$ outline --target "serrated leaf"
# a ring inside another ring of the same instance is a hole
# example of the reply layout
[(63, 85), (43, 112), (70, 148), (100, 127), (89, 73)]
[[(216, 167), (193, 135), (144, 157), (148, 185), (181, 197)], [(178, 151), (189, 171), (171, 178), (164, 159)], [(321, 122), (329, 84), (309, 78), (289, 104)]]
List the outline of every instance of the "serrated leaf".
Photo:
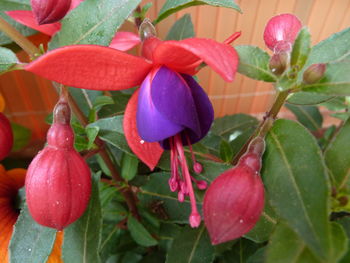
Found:
[(258, 47), (245, 45), (246, 46), (235, 46), (235, 48), (238, 53), (240, 58), (239, 63), (238, 72), (251, 78), (267, 82), (276, 82), (277, 79), (269, 69), (268, 65), (269, 65), (270, 56), (264, 51)]
[(142, 0), (86, 0), (69, 13), (62, 21), (62, 26), (60, 31), (54, 36), (49, 45), (50, 49), (54, 49), (62, 46), (82, 44), (95, 44), (105, 46), (109, 45), (115, 33), (125, 20)]
[(289, 109), (297, 117), (298, 121), (311, 131), (316, 131), (323, 127), (322, 126), (323, 118), (318, 108), (314, 106), (304, 106), (288, 104), (285, 104), (285, 107)]
[(331, 175), (334, 180), (336, 187), (339, 189), (346, 188), (344, 189), (350, 190), (350, 119), (348, 119), (336, 135), (329, 145), (325, 153), (325, 160), (328, 168)]
[(312, 48), (308, 59), (305, 68), (312, 64), (321, 63), (326, 63), (334, 61), (338, 61), (350, 58), (350, 49), (349, 45), (350, 37), (350, 27), (340, 32), (336, 33), (332, 35), (328, 38), (322, 41)]
[(129, 181), (133, 179), (137, 174), (138, 167), (139, 161), (137, 157), (128, 154), (124, 154), (122, 158), (121, 165), (121, 175), (125, 180)]
[(241, 12), (240, 8), (239, 7), (235, 2), (234, 0), (219, 0), (221, 1), (213, 0), (167, 0), (165, 4), (163, 6), (158, 14), (158, 18), (155, 21), (156, 24), (170, 15), (183, 9), (188, 7), (200, 5), (209, 5), (213, 6), (231, 8)]
[(291, 55), (291, 66), (297, 66), (299, 70), (303, 67), (307, 59), (311, 49), (310, 45), (311, 43), (311, 36), (309, 30), (306, 28), (304, 28), (300, 30), (298, 35), (293, 45), (293, 47)]
[(128, 218), (128, 228), (132, 237), (139, 245), (147, 247), (156, 245), (158, 243), (157, 240), (155, 240), (141, 223), (137, 221), (134, 217), (130, 215)]
[(332, 96), (320, 94), (309, 92), (297, 92), (288, 97), (288, 103), (298, 105), (314, 105), (329, 101), (330, 100), (336, 97)]
[(185, 227), (180, 233), (174, 240), (170, 249), (167, 255), (166, 263), (211, 263), (214, 258), (214, 249), (210, 242), (210, 239), (203, 224), (202, 226), (196, 229)]
[(64, 262), (88, 263), (89, 262), (100, 263), (99, 250), (101, 242), (102, 220), (99, 192), (98, 183), (101, 175), (97, 175), (93, 176), (92, 190), (89, 205), (83, 216), (65, 229), (64, 240), (62, 248), (62, 257)]
[(286, 220), (288, 224), (319, 257), (323, 259), (328, 259), (330, 255), (330, 229), (328, 221), (329, 209), (329, 184), (323, 159), (320, 150), (314, 137), (303, 127), (299, 124), (293, 121), (280, 119), (275, 122), (266, 139), (267, 145), (263, 160), (263, 164), (262, 175), (267, 189), (270, 202), (277, 214)]
[(348, 74), (350, 67), (350, 60), (343, 60), (336, 62), (332, 63), (328, 63), (324, 77), (318, 82), (313, 84), (302, 84), (300, 88), (304, 91), (329, 95), (338, 96), (350, 96), (350, 74)]
[(31, 8), (30, 1), (28, 0), (1, 0), (0, 3), (0, 9), (1, 11), (18, 10), (30, 10)]
[(17, 151), (21, 149), (26, 146), (29, 142), (31, 138), (31, 130), (23, 126), (19, 125), (15, 123), (11, 123), (11, 125), (14, 137), (14, 144), (12, 148), (12, 151)]
[(14, 231), (12, 237), (9, 247), (10, 253), (10, 263), (22, 263), (24, 262), (29, 263), (46, 262), (46, 261), (52, 250), (56, 235), (56, 231), (50, 228), (44, 227), (38, 224), (33, 220), (28, 210), (26, 205), (22, 210), (20, 215), (15, 225)]
[[(147, 184), (141, 187), (138, 196), (140, 200), (143, 205), (151, 210), (158, 218), (172, 222), (188, 224), (188, 220), (191, 210), (190, 202), (187, 198), (182, 203), (178, 201), (177, 193), (171, 192), (168, 183), (170, 177), (170, 173), (157, 173), (149, 175), (149, 180)], [(197, 203), (198, 209), (201, 209), (202, 203)]]
[(166, 40), (180, 40), (193, 37), (195, 36), (194, 27), (191, 19), (191, 15), (187, 14), (185, 14), (185, 15), (175, 22), (174, 24), (169, 31), (169, 32), (166, 37)]
[(5, 71), (9, 70), (10, 68), (16, 64), (17, 64), (18, 60), (15, 54), (9, 49), (2, 47), (0, 47), (0, 74)]

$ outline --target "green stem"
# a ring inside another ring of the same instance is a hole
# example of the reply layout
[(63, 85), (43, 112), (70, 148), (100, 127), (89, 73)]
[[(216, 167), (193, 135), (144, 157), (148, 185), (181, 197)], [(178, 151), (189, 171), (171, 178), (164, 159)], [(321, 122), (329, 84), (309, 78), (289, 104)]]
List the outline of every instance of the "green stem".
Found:
[(31, 42), (25, 37), (15, 28), (7, 22), (7, 21), (0, 17), (0, 30), (2, 31), (15, 42), (27, 53), (29, 54), (31, 58), (33, 58), (40, 54), (40, 50)]
[(280, 110), (284, 104), (289, 94), (288, 90), (280, 92), (279, 92), (276, 98), (274, 103), (271, 108), (266, 114), (261, 122), (247, 142), (244, 145), (239, 152), (231, 162), (233, 165), (237, 164), (237, 163), (240, 158), (247, 150), (249, 143), (257, 136), (265, 137), (265, 136), (271, 127), (272, 127), (273, 123), (277, 116)]

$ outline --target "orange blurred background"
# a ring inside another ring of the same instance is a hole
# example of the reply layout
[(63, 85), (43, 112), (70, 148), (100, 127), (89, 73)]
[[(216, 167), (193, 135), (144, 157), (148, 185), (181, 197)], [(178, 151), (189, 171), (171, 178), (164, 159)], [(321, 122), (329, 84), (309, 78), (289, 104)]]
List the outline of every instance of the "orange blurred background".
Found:
[[(243, 11), (243, 15), (231, 9), (202, 6), (192, 7), (179, 12), (163, 20), (157, 27), (159, 38), (165, 38), (168, 31), (175, 21), (187, 13), (191, 14), (197, 36), (215, 39), (220, 42), (236, 31), (242, 31), (242, 36), (233, 44), (237, 45), (248, 44), (258, 46), (266, 50), (263, 40), (263, 31), (266, 23), (270, 17), (282, 13), (292, 13), (298, 16), (304, 25), (308, 26), (311, 32), (313, 45), (332, 34), (348, 27), (350, 23), (350, 1), (346, 0), (252, 0), (236, 0)], [(57, 99), (57, 93), (48, 81), (25, 72), (11, 72), (0, 76), (0, 91), (4, 96), (6, 103), (5, 113), (12, 121), (32, 129), (32, 140), (42, 140), (45, 136), (48, 127), (45, 123), (44, 119), (51, 111)], [(249, 113), (260, 117), (266, 112), (273, 101), (274, 91), (271, 84), (252, 80), (238, 74), (234, 82), (229, 84), (222, 81), (218, 75), (207, 67), (200, 72), (198, 76), (202, 86), (207, 92), (214, 106), (216, 117), (237, 113)], [(142, 5), (150, 2), (154, 3), (148, 13), (151, 19), (155, 18), (157, 13), (166, 0), (142, 1)], [(329, 113), (323, 109), (322, 111), (327, 123), (332, 123), (336, 120), (329, 117)], [(288, 111), (283, 110), (280, 116), (287, 117), (293, 117)], [(135, 30), (133, 26), (126, 24), (121, 28)], [(24, 53), (20, 52), (18, 57), (23, 57)]]

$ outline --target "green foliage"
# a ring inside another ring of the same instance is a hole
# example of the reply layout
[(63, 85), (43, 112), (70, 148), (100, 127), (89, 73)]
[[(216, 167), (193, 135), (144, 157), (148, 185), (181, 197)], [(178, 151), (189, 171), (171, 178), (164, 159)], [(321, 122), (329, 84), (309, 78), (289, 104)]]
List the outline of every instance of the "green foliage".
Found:
[(192, 22), (191, 17), (189, 14), (185, 14), (184, 16), (177, 21), (169, 31), (168, 35), (166, 36), (166, 40), (180, 40), (193, 37), (195, 36), (194, 27)]
[(8, 70), (18, 62), (18, 60), (16, 56), (11, 50), (6, 48), (0, 47), (0, 74)]
[(236, 46), (235, 48), (238, 53), (240, 58), (238, 72), (251, 78), (258, 80), (269, 82), (275, 82), (276, 78), (270, 70), (268, 66), (270, 57), (266, 52), (262, 50), (258, 47), (250, 46)]
[(241, 11), (238, 5), (232, 0), (224, 0), (220, 1), (212, 0), (167, 0), (166, 2), (161, 9), (155, 22), (156, 24), (170, 15), (183, 9), (188, 7), (200, 5), (210, 5), (214, 6), (231, 8), (236, 10), (240, 12)]
[(2, 0), (0, 3), (0, 9), (1, 11), (18, 10), (30, 10), (31, 8), (30, 4), (30, 0)]
[(318, 131), (322, 126), (323, 118), (318, 108), (314, 106), (304, 106), (298, 105), (286, 104), (285, 106), (292, 112), (294, 113), (297, 118), (299, 122), (309, 129), (311, 131)]
[(290, 63), (292, 67), (296, 67), (300, 70), (304, 65), (308, 57), (311, 48), (310, 47), (311, 37), (308, 29), (307, 28), (303, 28), (299, 33), (294, 43), (291, 55), (291, 59)]
[(31, 130), (23, 126), (19, 125), (15, 123), (11, 123), (11, 127), (13, 132), (14, 138), (14, 144), (12, 148), (12, 151), (16, 151), (20, 150), (28, 144), (31, 138)]
[(29, 262), (27, 263), (45, 262), (50, 254), (55, 240), (56, 235), (56, 231), (52, 229), (42, 226), (38, 224), (34, 221), (29, 213), (28, 208), (24, 206), (14, 228), (14, 232), (12, 238), (9, 248), (10, 252), (10, 263), (16, 263)]

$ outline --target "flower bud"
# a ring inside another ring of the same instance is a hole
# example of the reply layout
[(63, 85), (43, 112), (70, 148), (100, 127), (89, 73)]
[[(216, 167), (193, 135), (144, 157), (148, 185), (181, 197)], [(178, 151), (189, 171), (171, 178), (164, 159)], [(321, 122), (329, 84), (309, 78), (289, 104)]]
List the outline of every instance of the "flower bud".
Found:
[(91, 191), (91, 179), (90, 170), (84, 160), (74, 148), (74, 134), (70, 124), (70, 109), (67, 103), (61, 100), (55, 107), (54, 112), (54, 121), (48, 132), (47, 137), (48, 144), (32, 161), (28, 169), (25, 185), (27, 202), (30, 213), (36, 222), (42, 225), (60, 230), (77, 220), (84, 212), (88, 204)]
[(0, 111), (0, 160), (4, 159), (10, 152), (12, 148), (13, 144), (13, 135), (11, 126), (9, 121), (6, 116), (2, 113)]
[(68, 12), (71, 5), (71, 0), (31, 0), (31, 2), (32, 10), (37, 21), (39, 25), (46, 24), (48, 24), (56, 22), (62, 19), (67, 13)]
[(269, 65), (270, 70), (276, 75), (278, 76), (282, 74), (286, 69), (288, 65), (289, 59), (289, 54), (286, 52), (283, 51), (279, 53), (273, 55), (270, 60)]
[(322, 79), (326, 70), (326, 64), (322, 63), (318, 64), (314, 64), (308, 67), (305, 71), (303, 75), (303, 81), (308, 84), (312, 84), (317, 82)]
[(141, 41), (145, 41), (147, 39), (154, 37), (156, 37), (156, 32), (155, 28), (152, 23), (147, 17), (146, 19), (144, 19), (139, 28), (140, 36)]
[(281, 14), (270, 19), (267, 24), (265, 28), (264, 35), (264, 40), (267, 47), (275, 53), (279, 53), (281, 51), (290, 52), (293, 44), (302, 26), (300, 20), (295, 16), (291, 14)]
[(265, 144), (262, 138), (258, 137), (249, 145), (247, 152), (240, 159), (236, 167), (228, 170), (216, 178), (212, 183), (205, 194), (203, 206), (204, 220), (212, 242), (215, 245), (235, 239), (243, 235), (251, 230), (259, 219), (264, 207), (264, 187), (259, 173), (261, 165), (261, 157), (265, 147)]

